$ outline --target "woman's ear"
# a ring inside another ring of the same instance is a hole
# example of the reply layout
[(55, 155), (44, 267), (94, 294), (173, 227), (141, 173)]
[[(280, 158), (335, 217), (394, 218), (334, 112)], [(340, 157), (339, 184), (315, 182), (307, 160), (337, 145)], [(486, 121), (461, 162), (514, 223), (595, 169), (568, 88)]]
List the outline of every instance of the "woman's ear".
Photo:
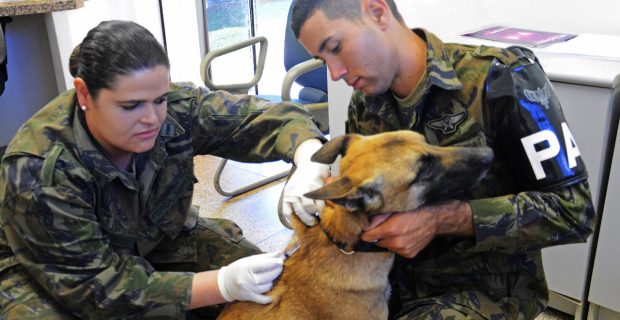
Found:
[(82, 106), (88, 106), (89, 97), (90, 97), (89, 91), (87, 86), (84, 80), (83, 79), (78, 77), (74, 79), (74, 86), (79, 105)]

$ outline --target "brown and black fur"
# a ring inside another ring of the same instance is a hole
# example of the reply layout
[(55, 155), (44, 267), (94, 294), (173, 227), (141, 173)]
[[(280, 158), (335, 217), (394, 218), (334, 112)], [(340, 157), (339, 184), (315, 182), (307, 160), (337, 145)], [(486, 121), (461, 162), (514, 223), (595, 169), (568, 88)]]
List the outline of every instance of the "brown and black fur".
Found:
[[(268, 294), (274, 299), (272, 303), (263, 305), (247, 302), (238, 302), (229, 304), (218, 319), (386, 319), (388, 315), (387, 301), (389, 297), (388, 275), (394, 259), (393, 252), (357, 252), (347, 255), (343, 251), (353, 251), (353, 246), (360, 241), (360, 235), (374, 214), (412, 210), (429, 202), (453, 198), (480, 180), (485, 173), (493, 157), (491, 148), (470, 148), (440, 147), (428, 145), (423, 136), (411, 131), (396, 131), (371, 136), (347, 135), (338, 137), (324, 145), (313, 157), (313, 161), (332, 164), (340, 154), (340, 176), (332, 182), (306, 195), (311, 198), (327, 200), (325, 209), (321, 212), (320, 223), (310, 228), (295, 218), (293, 222), (295, 235), (287, 250), (297, 243), (300, 248), (285, 261), (284, 270)], [(339, 249), (335, 242), (343, 246), (344, 250)]]

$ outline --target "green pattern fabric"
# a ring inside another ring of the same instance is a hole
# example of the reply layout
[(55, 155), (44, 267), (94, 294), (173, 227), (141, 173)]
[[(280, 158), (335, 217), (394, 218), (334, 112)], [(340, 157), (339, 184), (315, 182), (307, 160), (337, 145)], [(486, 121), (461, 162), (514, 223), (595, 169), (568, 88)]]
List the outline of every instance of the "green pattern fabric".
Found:
[[(278, 160), (292, 161), (296, 146), (310, 138), (324, 139), (308, 110), (291, 103), (274, 104), (250, 95), (232, 95), (223, 91), (212, 92), (184, 83), (171, 84), (166, 117), (153, 150), (135, 156), (135, 175), (118, 170), (101, 152), (87, 131), (81, 110), (77, 107), (75, 93), (71, 90), (62, 94), (43, 108), (22, 126), (5, 151), (0, 169), (0, 279), (3, 289), (0, 295), (0, 319), (26, 319), (25, 313), (31, 318), (46, 319), (65, 318), (66, 314), (79, 319), (130, 319), (154, 315), (158, 318), (183, 319), (190, 299), (191, 280), (194, 272), (217, 268), (243, 256), (259, 252), (255, 246), (244, 240), (240, 229), (231, 222), (199, 219), (197, 211), (190, 206), (195, 181), (193, 156), (209, 154), (247, 162)], [(205, 234), (216, 235), (206, 239)]]

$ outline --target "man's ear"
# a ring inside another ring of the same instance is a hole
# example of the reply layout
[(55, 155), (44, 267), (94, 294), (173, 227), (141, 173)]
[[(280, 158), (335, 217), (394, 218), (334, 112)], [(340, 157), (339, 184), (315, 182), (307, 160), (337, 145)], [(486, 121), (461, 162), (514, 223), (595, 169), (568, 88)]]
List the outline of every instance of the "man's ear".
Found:
[(74, 79), (74, 86), (79, 105), (80, 106), (88, 106), (88, 101), (90, 96), (88, 88), (84, 80), (83, 79), (78, 77)]
[(363, 3), (363, 11), (369, 14), (373, 21), (383, 25), (386, 17), (389, 12), (389, 10), (385, 0), (365, 0)]

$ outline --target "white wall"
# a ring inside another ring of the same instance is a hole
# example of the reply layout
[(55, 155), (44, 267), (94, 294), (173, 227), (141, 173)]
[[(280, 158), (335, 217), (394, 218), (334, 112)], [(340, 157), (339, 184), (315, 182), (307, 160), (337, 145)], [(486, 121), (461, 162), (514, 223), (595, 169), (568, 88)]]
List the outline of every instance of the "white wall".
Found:
[(7, 66), (8, 78), (4, 92), (0, 98), (0, 146), (6, 146), (21, 124), (57, 94), (56, 85), (45, 28), (44, 15), (29, 15), (13, 17), (13, 22), (6, 25), (6, 35), (8, 62)]
[(158, 0), (90, 0), (85, 2), (83, 8), (46, 14), (27, 15), (13, 17), (14, 21), (6, 26), (9, 79), (4, 93), (0, 98), (0, 146), (7, 145), (21, 124), (59, 93), (73, 87), (72, 80), (68, 68), (68, 59), (75, 46), (80, 43), (90, 29), (105, 20), (115, 19), (132, 20), (148, 28), (162, 44), (163, 40)]
[(79, 44), (86, 35), (88, 31), (103, 21), (116, 19), (133, 21), (140, 24), (151, 31), (158, 40), (163, 44), (163, 34), (161, 24), (159, 2), (155, 0), (91, 0), (83, 2), (85, 7), (73, 10), (51, 13), (46, 16), (46, 22), (54, 64), (54, 68), (57, 79), (58, 93), (73, 87), (72, 79), (68, 67), (68, 59), (75, 46)]
[(396, 0), (398, 7), (409, 26), (426, 28), (440, 36), (446, 37), (458, 32), (472, 31), (484, 26), (501, 25), (534, 29), (545, 31), (572, 33), (593, 33), (613, 35), (620, 35), (620, 24), (617, 16), (620, 11), (620, 1), (614, 0), (592, 0), (588, 1), (574, 0), (532, 0), (510, 1), (482, 0)]
[(199, 85), (203, 85), (199, 72), (201, 60), (205, 50), (206, 46), (204, 42), (204, 23), (202, 19), (202, 1), (190, 0), (162, 0), (166, 38), (167, 42), (167, 50), (171, 65), (171, 80), (175, 82), (180, 81), (189, 81)]

